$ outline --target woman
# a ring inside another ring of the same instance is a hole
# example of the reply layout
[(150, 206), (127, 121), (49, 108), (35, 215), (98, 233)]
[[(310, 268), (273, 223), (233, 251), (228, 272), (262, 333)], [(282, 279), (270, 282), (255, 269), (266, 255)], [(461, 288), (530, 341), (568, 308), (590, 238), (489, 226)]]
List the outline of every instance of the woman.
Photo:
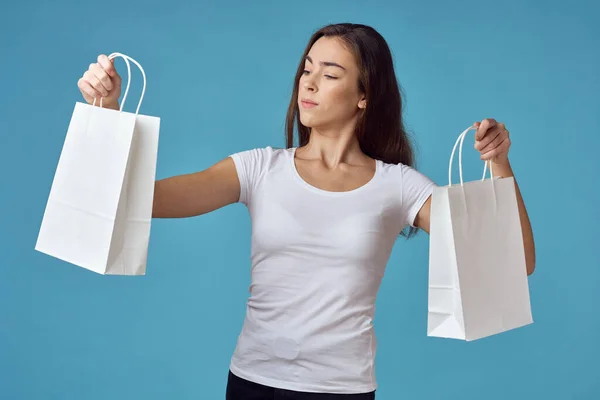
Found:
[[(245, 322), (230, 365), (226, 399), (311, 399), (338, 398), (373, 399), (377, 386), (374, 369), (376, 341), (372, 323), (376, 296), (395, 240), (399, 234), (413, 235), (419, 228), (429, 233), (430, 197), (435, 183), (413, 168), (413, 153), (402, 119), (402, 104), (390, 51), (383, 37), (369, 26), (350, 24), (338, 24), (322, 28), (312, 36), (301, 60), (287, 117), (287, 149), (259, 148), (233, 154), (203, 171), (156, 181), (153, 218), (196, 217), (239, 201), (247, 206), (252, 220), (252, 281)], [(79, 81), (79, 87), (88, 104), (102, 96), (105, 106), (118, 109), (121, 81), (111, 62), (102, 54)], [(476, 146), (484, 160), (490, 160), (497, 175), (513, 176), (508, 157), (510, 142), (504, 124), (487, 119), (477, 124)], [(534, 271), (534, 250), (531, 229), (520, 194), (519, 201), (529, 273)], [(299, 147), (293, 147), (293, 132), (295, 123), (299, 134)]]

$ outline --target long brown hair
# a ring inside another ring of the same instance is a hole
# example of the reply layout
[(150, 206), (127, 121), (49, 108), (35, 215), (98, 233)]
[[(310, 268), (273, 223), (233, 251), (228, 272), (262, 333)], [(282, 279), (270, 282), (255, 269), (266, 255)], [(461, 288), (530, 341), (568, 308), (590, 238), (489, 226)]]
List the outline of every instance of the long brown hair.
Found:
[[(293, 90), (286, 118), (286, 148), (294, 147), (294, 127), (298, 132), (298, 147), (307, 145), (311, 130), (300, 122), (297, 100), (299, 89), (299, 82), (304, 70), (305, 59), (314, 43), (322, 37), (335, 37), (340, 39), (354, 55), (359, 69), (359, 88), (366, 98), (366, 108), (360, 115), (355, 132), (361, 149), (367, 156), (387, 163), (396, 164), (400, 163), (413, 167), (415, 163), (414, 152), (408, 133), (404, 126), (401, 90), (396, 78), (392, 55), (388, 45), (384, 38), (372, 27), (360, 24), (343, 23), (324, 26), (313, 34), (308, 43), (300, 61), (295, 78)], [(417, 230), (411, 227), (407, 236), (412, 236)]]

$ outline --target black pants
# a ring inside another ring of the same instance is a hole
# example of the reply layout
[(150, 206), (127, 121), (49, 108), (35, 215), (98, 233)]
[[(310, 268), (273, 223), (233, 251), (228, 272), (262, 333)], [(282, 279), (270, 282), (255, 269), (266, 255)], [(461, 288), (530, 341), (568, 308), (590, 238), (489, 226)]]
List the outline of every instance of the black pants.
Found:
[(226, 400), (337, 400), (375, 400), (375, 392), (360, 394), (337, 394), (315, 393), (310, 393), (279, 389), (263, 385), (248, 381), (236, 376), (230, 371), (229, 373), (226, 394)]

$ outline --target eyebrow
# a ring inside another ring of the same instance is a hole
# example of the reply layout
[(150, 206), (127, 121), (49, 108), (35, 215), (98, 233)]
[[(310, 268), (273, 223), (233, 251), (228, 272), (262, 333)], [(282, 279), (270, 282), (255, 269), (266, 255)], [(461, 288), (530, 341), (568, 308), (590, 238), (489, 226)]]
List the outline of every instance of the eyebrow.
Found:
[[(336, 63), (332, 62), (323, 61), (319, 64), (326, 66), (331, 66), (340, 68), (345, 71), (346, 69), (342, 66)], [(306, 60), (310, 62), (312, 65), (313, 61), (312, 58), (310, 56), (306, 56)]]

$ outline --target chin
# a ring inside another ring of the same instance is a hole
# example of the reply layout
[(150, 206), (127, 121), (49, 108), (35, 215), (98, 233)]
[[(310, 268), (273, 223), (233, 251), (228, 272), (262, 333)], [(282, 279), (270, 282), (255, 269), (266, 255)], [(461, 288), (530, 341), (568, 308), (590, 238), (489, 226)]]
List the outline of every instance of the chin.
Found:
[(300, 120), (301, 124), (309, 128), (313, 128), (315, 124), (314, 118), (309, 118), (311, 117), (303, 116), (301, 113), (300, 116)]

